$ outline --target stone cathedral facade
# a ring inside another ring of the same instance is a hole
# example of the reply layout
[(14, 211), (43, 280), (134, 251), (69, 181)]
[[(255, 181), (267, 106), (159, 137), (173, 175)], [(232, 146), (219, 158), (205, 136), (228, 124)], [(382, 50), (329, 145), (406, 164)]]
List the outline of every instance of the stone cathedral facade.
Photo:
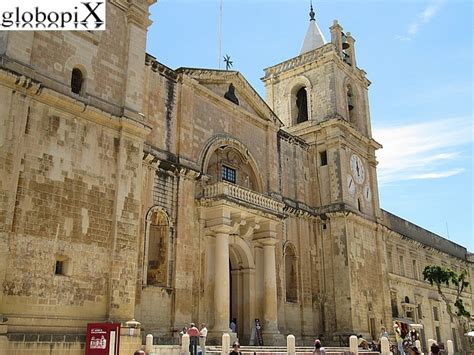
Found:
[[(447, 265), (458, 271), (468, 268), (473, 283), (473, 257), (465, 248), (385, 211), (379, 206), (376, 152), (382, 146), (372, 138), (366, 73), (357, 67), (354, 38), (335, 21), (326, 44), (312, 15), (301, 54), (264, 70), (266, 101), (261, 98), (238, 71), (186, 68), (170, 69), (145, 52), (151, 0), (109, 0), (107, 12), (109, 27), (106, 32), (0, 32), (0, 350), (34, 341), (64, 342), (71, 336), (81, 343), (88, 322), (137, 320), (163, 343), (176, 342), (177, 331), (190, 322), (208, 322), (211, 339), (228, 330), (230, 319), (237, 318), (237, 333), (243, 345), (251, 342), (255, 319), (261, 319), (265, 344), (280, 343), (288, 333), (295, 335), (299, 344), (310, 343), (317, 335), (332, 341), (340, 335), (354, 333), (377, 339), (382, 325), (390, 329), (394, 319), (423, 323), (422, 339), (454, 340), (458, 348), (462, 345), (456, 327), (435, 289), (422, 280), (421, 272), (427, 264)], [(462, 294), (468, 307), (473, 310), (472, 288)]]

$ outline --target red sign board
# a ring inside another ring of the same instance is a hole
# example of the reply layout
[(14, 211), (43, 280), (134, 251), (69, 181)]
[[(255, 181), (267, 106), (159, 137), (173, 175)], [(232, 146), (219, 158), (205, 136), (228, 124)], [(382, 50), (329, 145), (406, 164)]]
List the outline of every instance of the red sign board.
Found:
[(120, 326), (120, 323), (90, 323), (87, 325), (86, 348), (85, 355), (119, 355)]

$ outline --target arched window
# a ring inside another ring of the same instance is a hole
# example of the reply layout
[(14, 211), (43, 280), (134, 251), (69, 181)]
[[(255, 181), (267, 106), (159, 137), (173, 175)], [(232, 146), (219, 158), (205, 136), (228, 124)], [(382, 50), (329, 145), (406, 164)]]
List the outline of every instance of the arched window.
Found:
[(296, 256), (293, 245), (287, 245), (285, 248), (284, 259), (285, 257), (285, 269), (286, 291), (286, 302), (297, 302), (297, 269)]
[(298, 91), (297, 90), (296, 97), (297, 117), (296, 122), (299, 123), (304, 122), (308, 120), (308, 117), (307, 92), (305, 87), (301, 87)]
[(205, 170), (206, 174), (212, 176), (208, 183), (212, 184), (221, 181), (238, 185), (251, 190), (258, 190), (257, 178), (254, 169), (246, 156), (230, 144), (223, 144), (213, 152), (209, 160), (207, 168)]
[(81, 94), (84, 78), (83, 79), (83, 74), (81, 70), (77, 68), (72, 69), (71, 82), (71, 91), (76, 94)]
[(169, 224), (167, 215), (162, 210), (155, 210), (152, 213), (148, 221), (148, 241), (146, 257), (147, 258), (146, 279), (147, 285), (162, 286), (167, 286), (168, 264), (168, 253), (169, 231)]

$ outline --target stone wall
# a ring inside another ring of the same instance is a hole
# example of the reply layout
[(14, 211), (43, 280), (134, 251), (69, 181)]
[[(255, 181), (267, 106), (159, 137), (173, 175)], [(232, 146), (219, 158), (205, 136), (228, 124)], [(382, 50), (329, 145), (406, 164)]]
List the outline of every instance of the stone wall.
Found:
[(467, 252), (466, 248), (446, 239), (412, 223), (386, 211), (382, 210), (383, 224), (389, 228), (402, 235), (421, 243), (466, 261), (467, 256)]
[[(407, 311), (412, 313), (412, 320), (425, 325), (421, 332), (426, 342), (429, 338), (444, 342), (449, 339), (453, 339), (458, 350), (461, 346), (460, 337), (458, 333), (459, 325), (451, 318), (447, 312), (445, 303), (437, 292), (436, 288), (423, 280), (422, 272), (425, 266), (432, 265), (440, 265), (449, 267), (456, 271), (467, 270), (472, 275), (472, 263), (452, 255), (452, 250), (441, 251), (437, 249), (438, 244), (433, 245), (421, 243), (415, 238), (411, 239), (404, 235), (392, 231), (384, 233), (384, 239), (386, 254), (386, 264), (389, 289), (386, 296), (392, 293), (395, 298), (399, 318), (408, 318)], [(472, 289), (472, 285), (461, 295), (465, 302), (470, 308)], [(443, 287), (443, 291), (450, 300), (454, 300), (455, 296), (454, 286)], [(429, 235), (433, 238), (433, 234), (425, 230), (417, 236)], [(440, 243), (449, 242), (439, 238)], [(386, 303), (390, 306), (390, 299), (386, 299)], [(436, 331), (438, 327), (439, 337)], [(437, 312), (433, 310), (436, 306)]]
[[(134, 284), (136, 249), (136, 239), (139, 211), (139, 191), (137, 178), (141, 164), (141, 142), (134, 137), (122, 135), (114, 130), (88, 121), (36, 101), (31, 101), (22, 94), (3, 91), (2, 98), (10, 114), (2, 116), (4, 149), (2, 151), (4, 182), (1, 187), (4, 195), (3, 223), (10, 249), (4, 281), (4, 298), (1, 311), (9, 314), (24, 313), (34, 315), (58, 314), (58, 305), (63, 316), (83, 315), (83, 309), (87, 309), (88, 319), (99, 319), (114, 312), (109, 306), (110, 301), (115, 310), (122, 306), (129, 307), (133, 304), (134, 287), (126, 287)], [(57, 260), (65, 262), (64, 271), (54, 274)], [(23, 321), (11, 319), (11, 326), (26, 327)], [(110, 251), (116, 248), (121, 252), (114, 256)], [(111, 288), (119, 287), (120, 291), (107, 292)]]

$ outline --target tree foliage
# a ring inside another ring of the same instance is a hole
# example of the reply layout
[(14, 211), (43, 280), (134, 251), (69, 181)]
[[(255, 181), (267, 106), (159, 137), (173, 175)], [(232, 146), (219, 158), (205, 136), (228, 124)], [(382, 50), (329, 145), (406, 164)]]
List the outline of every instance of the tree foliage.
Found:
[[(456, 317), (461, 320), (465, 317), (465, 318), (469, 319), (470, 313), (465, 307), (464, 303), (461, 297), (462, 292), (469, 286), (469, 282), (466, 281), (467, 275), (466, 269), (458, 273), (447, 267), (435, 265), (430, 265), (425, 267), (423, 274), (424, 280), (437, 287), (438, 292), (447, 305), (447, 311), (452, 317)], [(451, 284), (455, 287), (456, 295), (454, 302), (449, 299), (443, 291), (441, 287), (444, 285), (448, 288)], [(453, 312), (452, 304), (456, 308)]]

